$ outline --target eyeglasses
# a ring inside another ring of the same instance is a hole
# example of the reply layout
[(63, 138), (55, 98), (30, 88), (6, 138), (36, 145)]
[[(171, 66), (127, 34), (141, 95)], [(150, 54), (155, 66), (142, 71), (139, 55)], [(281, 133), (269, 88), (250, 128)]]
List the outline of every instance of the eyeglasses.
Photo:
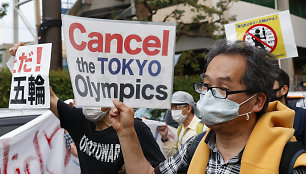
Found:
[(197, 82), (199, 83), (194, 83), (193, 86), (194, 89), (197, 93), (205, 95), (208, 91), (209, 90), (211, 90), (212, 94), (215, 98), (225, 99), (229, 96), (227, 95), (235, 94), (239, 93), (248, 92), (248, 90), (243, 90), (231, 91), (225, 88), (219, 87), (210, 87), (202, 82)]
[(188, 106), (187, 104), (172, 104), (171, 107), (172, 110), (176, 110), (181, 109), (181, 106), (184, 106), (184, 108)]

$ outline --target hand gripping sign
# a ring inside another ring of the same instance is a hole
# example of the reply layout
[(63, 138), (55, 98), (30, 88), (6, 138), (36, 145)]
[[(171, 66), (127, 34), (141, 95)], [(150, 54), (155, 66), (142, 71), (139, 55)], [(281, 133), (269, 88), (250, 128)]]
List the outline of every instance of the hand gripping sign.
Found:
[(226, 35), (228, 40), (232, 40), (233, 41), (238, 40), (242, 40), (247, 42), (254, 46), (258, 47), (263, 48), (272, 53), (278, 58), (298, 57), (298, 55), (294, 37), (292, 27), (289, 11), (284, 11), (279, 13), (263, 16), (256, 18), (225, 25)]
[(14, 61), (10, 96), (9, 103), (9, 108), (15, 109), (32, 108), (49, 108), (50, 104), (49, 78), (49, 74), (51, 53), (51, 48), (52, 44), (51, 43), (45, 44), (26, 46), (20, 46), (17, 51)]
[(77, 106), (100, 106), (108, 107), (113, 106), (112, 99), (117, 99), (123, 102), (130, 107), (165, 108), (169, 108), (172, 91), (173, 77), (174, 46), (175, 42), (175, 24), (123, 21), (82, 18), (62, 15), (65, 42), (67, 53), (67, 59), (73, 90)]

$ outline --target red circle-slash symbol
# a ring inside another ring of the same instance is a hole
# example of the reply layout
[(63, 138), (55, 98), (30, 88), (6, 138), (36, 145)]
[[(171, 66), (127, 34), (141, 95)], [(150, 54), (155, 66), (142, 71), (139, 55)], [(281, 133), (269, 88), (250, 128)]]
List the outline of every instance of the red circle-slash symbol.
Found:
[(254, 46), (263, 48), (270, 52), (273, 52), (276, 47), (277, 43), (277, 36), (274, 30), (270, 26), (263, 24), (258, 24), (251, 26), (246, 32), (244, 35), (243, 40), (249, 43)]

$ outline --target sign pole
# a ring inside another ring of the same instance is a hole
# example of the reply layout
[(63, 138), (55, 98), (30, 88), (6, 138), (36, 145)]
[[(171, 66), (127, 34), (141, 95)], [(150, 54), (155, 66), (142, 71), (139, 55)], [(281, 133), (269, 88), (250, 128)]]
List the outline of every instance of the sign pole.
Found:
[(281, 59), (278, 59), (279, 68), (281, 69)]

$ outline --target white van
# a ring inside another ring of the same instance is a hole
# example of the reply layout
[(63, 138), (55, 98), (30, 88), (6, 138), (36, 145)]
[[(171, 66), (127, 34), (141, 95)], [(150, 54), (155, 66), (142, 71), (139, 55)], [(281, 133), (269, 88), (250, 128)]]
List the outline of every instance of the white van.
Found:
[(21, 126), (39, 116), (48, 111), (48, 109), (44, 109), (28, 110), (21, 110), (4, 108), (0, 108), (0, 136), (1, 136)]

